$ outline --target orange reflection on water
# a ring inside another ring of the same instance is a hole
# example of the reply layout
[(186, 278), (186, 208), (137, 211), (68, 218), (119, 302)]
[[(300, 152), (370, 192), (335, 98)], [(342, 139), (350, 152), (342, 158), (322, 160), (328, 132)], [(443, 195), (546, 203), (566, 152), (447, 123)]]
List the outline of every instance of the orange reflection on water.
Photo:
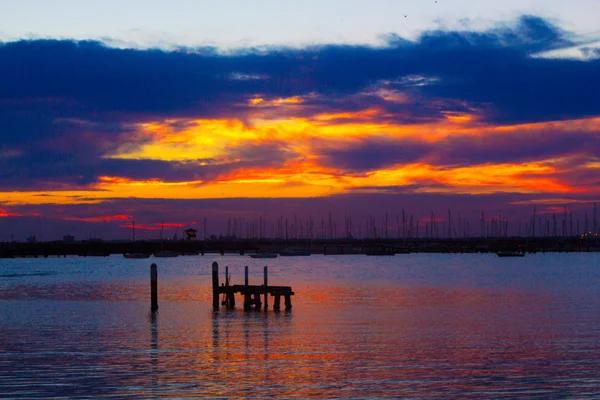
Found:
[[(384, 282), (340, 281), (334, 276), (322, 276), (319, 283), (304, 281), (295, 284), (294, 309), (290, 312), (241, 311), (239, 296), (237, 310), (213, 312), (207, 274), (182, 277), (163, 277), (159, 285), (159, 314), (148, 317), (148, 282), (131, 281), (111, 282), (1, 283), (0, 298), (5, 313), (14, 305), (16, 311), (9, 326), (0, 324), (3, 329), (3, 348), (16, 360), (4, 374), (15, 374), (42, 382), (51, 374), (55, 383), (78, 381), (80, 393), (91, 393), (101, 383), (105, 395), (122, 396), (128, 394), (143, 398), (155, 396), (191, 397), (195, 396), (305, 398), (342, 397), (421, 397), (425, 394), (440, 397), (480, 398), (507, 394), (555, 396), (559, 393), (578, 394), (577, 379), (591, 376), (588, 362), (600, 359), (594, 348), (598, 334), (573, 332), (574, 322), (584, 323), (566, 300), (542, 293), (474, 288), (404, 287)], [(33, 319), (39, 305), (47, 311)], [(25, 364), (29, 370), (11, 370)], [(274, 275), (273, 283), (283, 278)]]

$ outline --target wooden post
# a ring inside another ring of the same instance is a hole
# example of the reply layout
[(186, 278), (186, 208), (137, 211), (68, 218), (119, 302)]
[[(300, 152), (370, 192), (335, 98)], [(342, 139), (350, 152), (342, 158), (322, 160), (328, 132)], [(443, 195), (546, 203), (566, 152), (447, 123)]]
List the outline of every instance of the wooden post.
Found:
[(277, 311), (281, 310), (280, 309), (280, 302), (281, 296), (279, 294), (275, 294), (274, 306), (274, 310)]
[(233, 291), (233, 289), (231, 289), (230, 294), (229, 307), (231, 308), (235, 308), (235, 295)]
[(224, 305), (228, 308), (230, 307), (230, 303), (229, 288), (229, 270), (227, 265), (225, 271), (226, 276), (225, 281), (225, 303)]
[(268, 268), (266, 265), (264, 268), (264, 308), (265, 310), (268, 309)]
[(259, 310), (262, 308), (261, 298), (261, 294), (260, 293), (256, 293), (255, 295), (256, 299), (256, 309)]
[(151, 278), (151, 311), (155, 313), (158, 309), (158, 291), (157, 286), (158, 288), (157, 281), (157, 266), (154, 262), (151, 266), (150, 276)]
[(249, 277), (248, 266), (245, 266), (245, 279), (244, 300), (244, 309), (246, 310), (250, 309), (251, 305), (251, 301), (249, 291), (248, 293)]
[(255, 292), (254, 295), (254, 304), (257, 310), (260, 310), (261, 306), (261, 295), (259, 292)]
[(292, 306), (291, 301), (291, 295), (285, 295), (285, 309), (287, 310), (291, 310)]
[(219, 289), (218, 264), (217, 262), (213, 262), (212, 267), (213, 299), (213, 307), (214, 309), (218, 309), (219, 305)]

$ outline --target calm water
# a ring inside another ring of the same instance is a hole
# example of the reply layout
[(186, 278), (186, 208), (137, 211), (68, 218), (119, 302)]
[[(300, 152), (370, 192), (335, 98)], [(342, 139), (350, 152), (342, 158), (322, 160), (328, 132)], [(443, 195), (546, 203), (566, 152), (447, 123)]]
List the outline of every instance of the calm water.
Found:
[[(210, 396), (256, 398), (390, 397), (402, 398), (600, 398), (600, 254), (540, 254), (504, 260), (492, 255), (399, 255), (394, 257), (324, 256), (254, 260), (247, 257), (204, 256), (159, 260), (159, 313), (153, 318), (149, 313), (149, 264), (155, 260), (126, 260), (121, 257), (48, 259), (0, 260), (0, 398), (97, 397), (134, 398)], [(229, 265), (234, 284), (243, 282), (243, 265), (250, 265), (251, 283), (261, 284), (263, 264), (270, 265), (269, 284), (291, 284), (296, 292), (291, 313), (227, 311), (211, 312), (210, 262)]]

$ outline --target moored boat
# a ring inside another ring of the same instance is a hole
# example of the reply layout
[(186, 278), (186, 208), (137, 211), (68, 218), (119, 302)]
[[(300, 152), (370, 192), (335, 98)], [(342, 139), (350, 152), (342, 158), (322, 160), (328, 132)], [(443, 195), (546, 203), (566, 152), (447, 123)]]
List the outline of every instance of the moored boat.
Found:
[(521, 251), (498, 251), (496, 253), (498, 257), (524, 257), (525, 253)]
[(263, 252), (264, 253), (260, 253), (252, 254), (250, 256), (251, 258), (260, 259), (266, 259), (277, 258), (279, 254), (275, 253)]
[(170, 258), (179, 257), (180, 255), (180, 253), (178, 252), (166, 250), (167, 251), (162, 251), (155, 253), (154, 252), (154, 257), (159, 258)]
[(383, 251), (370, 251), (363, 254), (370, 256), (395, 256), (396, 254), (395, 252)]
[(130, 259), (145, 259), (150, 257), (152, 255), (149, 253), (125, 253), (124, 256), (125, 258)]
[(391, 246), (389, 246), (383, 245), (385, 246), (366, 248), (366, 252), (362, 253), (368, 256), (392, 256), (396, 255), (397, 251), (395, 247)]
[(283, 257), (304, 256), (310, 256), (311, 254), (309, 251), (300, 249), (286, 249), (280, 252), (279, 251), (279, 255)]

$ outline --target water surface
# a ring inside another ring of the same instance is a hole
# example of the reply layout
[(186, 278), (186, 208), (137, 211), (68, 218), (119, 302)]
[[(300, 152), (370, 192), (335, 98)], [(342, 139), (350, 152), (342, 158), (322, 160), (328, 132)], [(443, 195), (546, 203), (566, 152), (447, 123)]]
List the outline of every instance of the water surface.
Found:
[[(480, 254), (450, 255), (398, 255), (394, 257), (320, 256), (255, 260), (247, 257), (211, 256), (153, 260), (128, 260), (121, 257), (0, 260), (0, 398), (98, 397), (137, 398), (204, 396), (258, 398), (388, 397), (399, 398), (600, 398), (600, 253), (538, 254), (512, 259)], [(294, 286), (293, 311), (211, 311), (210, 262), (219, 261), (223, 279), (224, 265), (229, 265), (234, 284), (243, 283), (243, 266), (250, 265), (250, 283), (261, 284), (263, 264), (269, 265), (269, 283)], [(159, 313), (149, 314), (149, 263), (159, 264)]]

